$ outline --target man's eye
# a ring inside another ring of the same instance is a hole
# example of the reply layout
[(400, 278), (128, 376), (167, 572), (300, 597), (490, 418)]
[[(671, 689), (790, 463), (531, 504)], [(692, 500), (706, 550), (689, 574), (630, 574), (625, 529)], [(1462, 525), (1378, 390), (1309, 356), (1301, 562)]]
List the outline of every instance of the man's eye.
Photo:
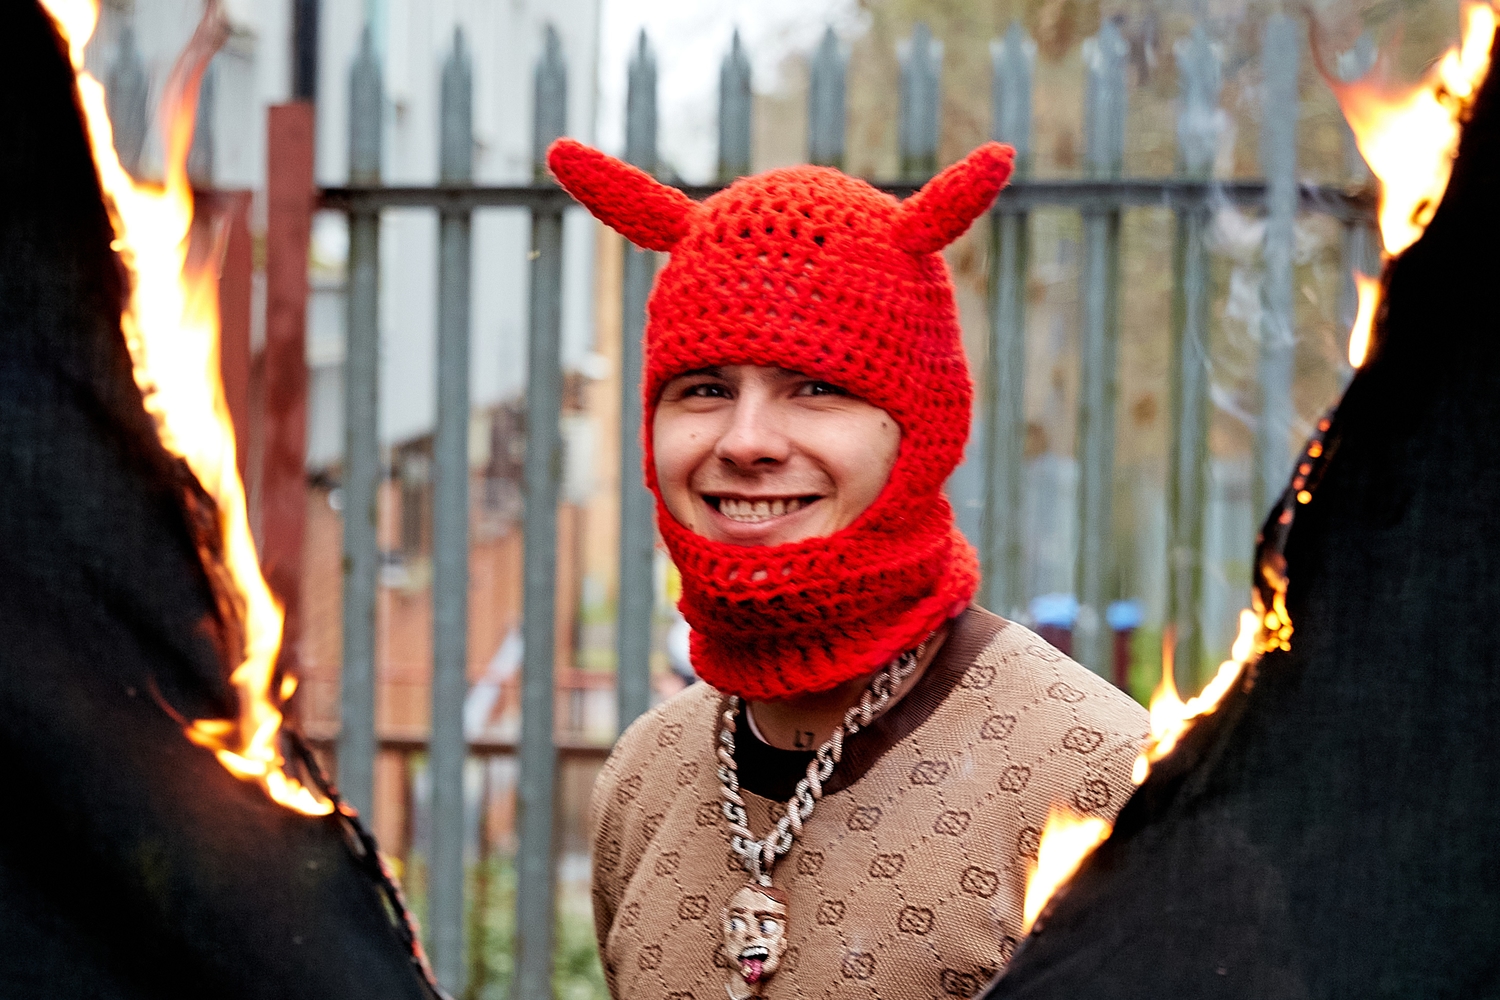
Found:
[(729, 398), (729, 392), (726, 386), (714, 383), (702, 383), (691, 385), (684, 389), (682, 394), (683, 398)]
[(848, 391), (834, 384), (822, 381), (810, 381), (803, 386), (803, 393), (807, 395), (830, 395), (845, 396), (849, 395)]
[(778, 929), (778, 925), (776, 921), (769, 919), (762, 919), (759, 926), (761, 934), (769, 936), (776, 933)]

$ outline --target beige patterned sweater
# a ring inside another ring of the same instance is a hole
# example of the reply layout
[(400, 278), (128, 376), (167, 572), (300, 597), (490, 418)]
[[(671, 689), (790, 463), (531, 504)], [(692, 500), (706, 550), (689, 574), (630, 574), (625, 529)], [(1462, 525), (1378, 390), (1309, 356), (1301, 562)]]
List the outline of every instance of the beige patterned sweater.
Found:
[[(891, 711), (853, 739), (798, 841), (774, 869), (775, 884), (789, 893), (789, 951), (766, 985), (767, 998), (930, 998), (972, 996), (1006, 963), (1021, 933), (1024, 888), (1042, 827), (1053, 804), (1112, 819), (1131, 792), (1130, 770), (1148, 726), (1145, 712), (1131, 699), (1020, 626), (974, 607), (959, 617), (949, 638), (915, 686)], [(713, 752), (722, 695), (699, 683), (650, 712), (628, 728), (600, 775), (593, 795), (594, 907), (597, 934), (611, 994), (620, 999), (721, 1000), (730, 970), (720, 953), (722, 908), (748, 878), (729, 846)], [(737, 757), (753, 830), (762, 836), (785, 806), (754, 791), (783, 795), (789, 788), (755, 788), (752, 759), (796, 757), (758, 744), (740, 725)]]

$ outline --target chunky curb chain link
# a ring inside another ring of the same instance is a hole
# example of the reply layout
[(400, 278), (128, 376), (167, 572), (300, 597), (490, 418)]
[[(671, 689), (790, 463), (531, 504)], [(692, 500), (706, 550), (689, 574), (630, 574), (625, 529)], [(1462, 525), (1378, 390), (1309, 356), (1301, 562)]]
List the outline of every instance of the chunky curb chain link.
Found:
[(741, 795), (734, 753), (735, 731), (742, 704), (740, 697), (731, 695), (721, 718), (717, 747), (718, 773), (723, 797), (722, 810), (730, 828), (732, 849), (740, 858), (745, 868), (759, 885), (770, 885), (773, 865), (789, 851), (823, 793), (823, 787), (841, 758), (844, 741), (872, 723), (889, 704), (894, 692), (914, 671), (927, 644), (926, 640), (915, 649), (900, 655), (874, 677), (856, 705), (847, 709), (842, 722), (815, 752), (804, 777), (798, 783), (781, 819), (765, 838), (757, 840), (750, 829), (745, 803)]

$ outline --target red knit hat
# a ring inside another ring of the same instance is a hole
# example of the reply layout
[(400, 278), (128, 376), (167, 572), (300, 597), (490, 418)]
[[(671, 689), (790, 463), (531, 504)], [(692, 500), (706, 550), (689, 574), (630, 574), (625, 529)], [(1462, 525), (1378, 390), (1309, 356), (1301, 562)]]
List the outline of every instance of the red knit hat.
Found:
[[(693, 629), (691, 653), (696, 672), (719, 690), (761, 700), (825, 690), (875, 670), (919, 642), (970, 601), (979, 581), (976, 554), (957, 530), (942, 486), (961, 459), (969, 428), (972, 391), (948, 271), (939, 252), (988, 209), (1011, 173), (1014, 151), (997, 143), (984, 144), (902, 202), (834, 169), (804, 165), (741, 179), (700, 203), (613, 157), (564, 138), (550, 148), (547, 162), (561, 185), (602, 221), (644, 248), (671, 252), (649, 298), (643, 393), (646, 484), (657, 494), (657, 524), (683, 579), (682, 612)], [(891, 414), (902, 431), (897, 458), (883, 492), (851, 525), (831, 535), (771, 546), (739, 546), (710, 541), (685, 528), (666, 510), (656, 479), (651, 430), (659, 394), (669, 379), (696, 368), (734, 364), (782, 367), (834, 383)]]

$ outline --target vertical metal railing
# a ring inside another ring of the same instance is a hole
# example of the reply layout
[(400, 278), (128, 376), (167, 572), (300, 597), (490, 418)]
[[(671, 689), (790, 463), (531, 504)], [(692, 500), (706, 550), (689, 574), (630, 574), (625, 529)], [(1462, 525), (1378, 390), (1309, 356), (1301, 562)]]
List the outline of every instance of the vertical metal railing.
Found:
[[(650, 707), (650, 665), (655, 589), (653, 583), (655, 536), (653, 499), (642, 479), (641, 396), (645, 307), (656, 270), (656, 254), (626, 242), (623, 251), (621, 347), (620, 460), (620, 540), (616, 622), (618, 731), (622, 731)], [(649, 174), (657, 170), (657, 106), (655, 57), (643, 30), (629, 69), (626, 120), (626, 159)]]
[[(1080, 612), (1073, 636), (1073, 653), (1080, 663), (1108, 677), (1111, 658), (1111, 638), (1103, 620), (1105, 608), (1112, 595), (1115, 414), (1117, 392), (1119, 248), (1122, 213), (1119, 207), (1086, 210), (1083, 214), (1083, 242), (1080, 278), (1078, 441), (1078, 547), (1075, 583)], [(1126, 77), (1128, 46), (1113, 20), (1105, 20), (1096, 36), (1084, 41), (1084, 61), (1087, 72), (1085, 119), (1085, 168), (1090, 179), (1115, 181), (1123, 172), (1127, 85)]]
[(1253, 509), (1264, 511), (1285, 486), (1293, 456), (1291, 436), (1295, 411), (1292, 397), (1295, 345), (1294, 284), (1294, 229), (1298, 198), (1296, 174), (1300, 32), (1295, 20), (1280, 12), (1268, 19), (1263, 36), (1262, 61), (1264, 74), (1261, 129), (1261, 156), (1267, 184), (1267, 219), (1264, 241), (1265, 279), (1259, 369), (1261, 399), (1256, 430), (1256, 464), (1252, 483)]
[[(439, 215), (437, 328), (437, 415), (434, 445), (433, 523), (433, 661), (429, 766), (432, 784), (432, 824), (428, 894), (428, 947), (435, 975), (446, 990), (459, 991), (463, 972), (464, 812), (464, 770), (466, 751), (463, 710), (467, 687), (469, 556), (469, 498), (468, 455), (470, 355), (471, 212), (446, 208)], [(439, 140), (439, 177), (442, 184), (454, 187), (473, 183), (472, 73), (462, 28), (458, 28), (442, 71)]]
[[(1208, 443), (1210, 392), (1209, 345), (1208, 230), (1211, 223), (1211, 208), (1205, 204), (1180, 209), (1176, 212), (1173, 265), (1170, 413), (1172, 436), (1168, 458), (1167, 507), (1167, 586), (1166, 621), (1175, 636), (1174, 663), (1180, 690), (1192, 690), (1206, 650), (1199, 611), (1203, 595), (1203, 541), (1209, 453)], [(1219, 98), (1222, 87), (1222, 58), (1201, 25), (1174, 47), (1179, 77), (1178, 174), (1203, 181), (1211, 177), (1222, 127)]]
[[(377, 506), (381, 474), (378, 393), (380, 367), (379, 320), (380, 217), (378, 209), (360, 209), (349, 213), (347, 337), (345, 359), (344, 412), (346, 445), (342, 473), (343, 548), (341, 718), (338, 748), (338, 782), (345, 799), (361, 813), (369, 816), (373, 802), (375, 735), (375, 609), (378, 568)], [(381, 178), (383, 95), (382, 73), (371, 30), (367, 25), (350, 77), (349, 181), (351, 186), (379, 186)]]
[[(557, 512), (562, 474), (560, 336), (563, 216), (561, 207), (532, 210), (524, 504), (523, 653), (520, 761), (517, 803), (519, 838), (517, 865), (516, 996), (541, 997), (550, 995), (554, 910), (555, 844), (553, 834), (556, 757), (553, 743)], [(566, 130), (567, 75), (559, 35), (550, 23), (545, 30), (544, 50), (534, 75), (534, 183), (550, 182), (545, 160), (547, 147)]]
[[(1023, 525), (1025, 418), (1025, 295), (1029, 256), (1029, 213), (1001, 198), (992, 214), (989, 279), (988, 284), (990, 331), (983, 401), (985, 468), (979, 547), (983, 565), (981, 604), (1015, 618), (1024, 602), (1022, 533)], [(1016, 148), (1015, 177), (1019, 180), (1030, 175), (1032, 128), (1032, 85), (1037, 47), (1018, 22), (1013, 21), (1004, 38), (991, 43), (993, 137)]]
[[(542, 996), (549, 990), (554, 921), (556, 748), (553, 734), (559, 498), (562, 475), (560, 324), (564, 197), (550, 183), (543, 160), (547, 145), (564, 131), (568, 82), (560, 38), (548, 27), (535, 74), (532, 184), (489, 189), (473, 184), (472, 73), (466, 39), (459, 31), (442, 69), (439, 184), (432, 188), (381, 187), (382, 81), (378, 54), (367, 30), (350, 74), (350, 184), (324, 202), (348, 212), (350, 234), (345, 389), (343, 656), (338, 771), (344, 794), (362, 812), (372, 806), (375, 752), (376, 506), (382, 471), (378, 431), (380, 210), (384, 205), (438, 208), (437, 419), (434, 441), (432, 717), (426, 745), (433, 787), (426, 935), (436, 971), (447, 989), (462, 990), (464, 962), (464, 760), (474, 751), (463, 734), (468, 612), (471, 215), (476, 206), (525, 207), (531, 212), (523, 590), (523, 635), (514, 988), (519, 996)], [(988, 264), (989, 345), (979, 415), (984, 428), (978, 546), (985, 563), (983, 603), (1010, 615), (1025, 607), (1024, 549), (1026, 305), (1032, 211), (1042, 205), (1082, 214), (1077, 462), (1080, 470), (1076, 588), (1084, 610), (1075, 635), (1075, 656), (1091, 668), (1107, 674), (1111, 649), (1102, 611), (1118, 590), (1112, 566), (1120, 225), (1128, 206), (1161, 205), (1175, 209), (1168, 507), (1168, 620), (1176, 624), (1184, 685), (1204, 653), (1201, 616), (1209, 417), (1209, 185), (1219, 144), (1221, 57), (1200, 28), (1176, 47), (1180, 83), (1178, 176), (1146, 181), (1124, 180), (1127, 46), (1113, 20), (1086, 44), (1085, 180), (1037, 181), (1031, 175), (1034, 43), (1017, 24), (991, 46), (993, 135), (1018, 148), (1017, 179), (991, 215)], [(1360, 267), (1370, 256), (1367, 208), (1345, 208), (1333, 188), (1301, 195), (1295, 182), (1297, 36), (1284, 18), (1267, 25), (1262, 153), (1269, 181), (1214, 186), (1225, 199), (1268, 206), (1262, 386), (1275, 434), (1263, 428), (1258, 442), (1257, 483), (1284, 464), (1290, 426), (1292, 221), (1299, 206), (1343, 213), (1345, 262)], [(645, 307), (659, 255), (627, 245), (623, 250), (620, 462), (620, 569), (616, 626), (618, 715), (621, 728), (648, 709), (655, 597), (653, 500), (641, 481), (641, 371)], [(899, 155), (903, 179), (885, 189), (901, 195), (938, 168), (942, 45), (920, 24), (900, 47)], [(808, 159), (833, 166), (845, 163), (845, 55), (830, 28), (813, 55), (808, 102)], [(751, 169), (753, 100), (748, 56), (736, 35), (721, 67), (718, 175), (725, 182)], [(629, 65), (625, 157), (646, 172), (657, 171), (657, 59), (642, 32)], [(131, 99), (131, 76), (121, 69), (120, 100)], [(124, 40), (116, 63), (127, 67), (133, 51)]]

